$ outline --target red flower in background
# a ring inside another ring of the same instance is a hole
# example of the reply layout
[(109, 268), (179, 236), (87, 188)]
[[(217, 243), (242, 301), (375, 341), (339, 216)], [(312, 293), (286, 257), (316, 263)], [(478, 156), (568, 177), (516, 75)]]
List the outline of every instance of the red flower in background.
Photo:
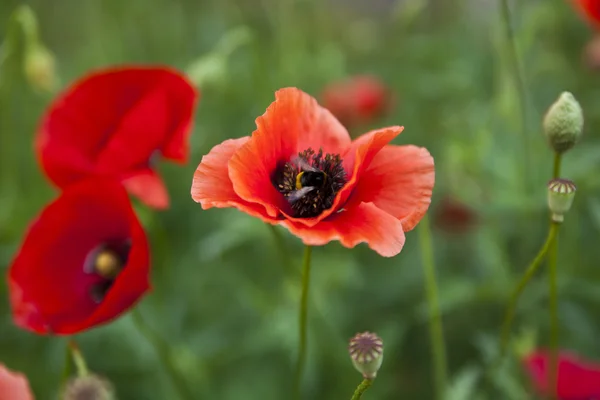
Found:
[(0, 364), (0, 400), (33, 400), (34, 398), (27, 379), (23, 374), (9, 370), (4, 365)]
[(597, 28), (600, 28), (600, 0), (571, 0), (575, 6), (579, 11), (582, 15), (585, 18), (593, 25)]
[(149, 288), (149, 249), (145, 234), (135, 215), (125, 190), (119, 183), (103, 180), (88, 180), (68, 187), (59, 198), (47, 206), (31, 226), (9, 270), (9, 290), (14, 321), (19, 326), (37, 333), (72, 334), (112, 320), (132, 306)]
[(444, 197), (441, 202), (436, 211), (433, 220), (437, 227), (449, 233), (464, 233), (469, 231), (474, 226), (477, 221), (477, 216), (473, 209), (469, 207), (465, 204), (451, 197)]
[(188, 81), (180, 74), (167, 68), (140, 67), (124, 67), (95, 72), (72, 85), (52, 103), (44, 118), (36, 139), (36, 148), (43, 168), (48, 177), (59, 187), (63, 189), (69, 185), (91, 176), (111, 177), (122, 181), (130, 193), (135, 195), (148, 205), (157, 208), (168, 208), (169, 200), (164, 183), (154, 169), (155, 160), (161, 156), (179, 162), (186, 162), (188, 155), (188, 141), (194, 109), (198, 94)]
[[(591, 400), (596, 398), (600, 398), (600, 364), (586, 361), (571, 353), (563, 351), (559, 353), (558, 362), (558, 378), (556, 392), (558, 396), (559, 400)], [(527, 356), (524, 360), (524, 365), (538, 394), (543, 395), (550, 395), (550, 391), (548, 385), (548, 376), (549, 354), (545, 351), (537, 351)]]
[(359, 75), (340, 81), (332, 83), (326, 87), (321, 95), (324, 107), (328, 109), (338, 120), (348, 127), (371, 122), (378, 117), (388, 112), (391, 107), (392, 99), (391, 93), (388, 89), (378, 78), (368, 75)]
[(250, 137), (228, 140), (216, 146), (203, 158), (194, 175), (191, 191), (192, 198), (206, 209), (213, 207), (235, 207), (268, 223), (283, 225), (308, 245), (323, 245), (336, 239), (348, 248), (364, 242), (384, 257), (400, 253), (405, 240), (404, 232), (413, 229), (428, 209), (434, 181), (434, 162), (426, 149), (414, 146), (395, 146), (388, 143), (404, 130), (397, 126), (371, 131), (352, 142), (348, 133), (329, 111), (319, 106), (314, 98), (295, 88), (287, 88), (276, 91), (276, 99), (262, 116), (256, 120), (257, 128)]

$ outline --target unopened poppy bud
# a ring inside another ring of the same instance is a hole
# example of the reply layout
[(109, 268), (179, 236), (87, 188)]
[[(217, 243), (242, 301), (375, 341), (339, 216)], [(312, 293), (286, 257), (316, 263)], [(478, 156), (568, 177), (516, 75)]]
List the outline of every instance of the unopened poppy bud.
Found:
[(39, 43), (35, 43), (30, 46), (25, 53), (24, 66), (24, 73), (30, 85), (36, 90), (46, 92), (53, 92), (57, 85), (57, 80), (54, 56), (52, 54), (49, 50)]
[(383, 343), (381, 338), (374, 333), (364, 332), (356, 335), (349, 341), (349, 351), (353, 364), (358, 371), (362, 373), (365, 379), (374, 379), (378, 371), (382, 364), (383, 358)]
[(563, 92), (555, 103), (551, 105), (546, 114), (543, 121), (544, 132), (552, 148), (558, 153), (562, 153), (573, 147), (579, 140), (581, 136), (583, 128), (584, 120), (582, 108), (573, 95), (569, 92)]
[(68, 382), (63, 395), (62, 400), (116, 400), (112, 384), (104, 378), (92, 374), (82, 377), (75, 378)]
[(554, 222), (562, 222), (564, 219), (564, 215), (571, 207), (575, 196), (576, 186), (572, 181), (565, 179), (553, 179), (548, 184), (548, 205), (552, 215), (551, 217)]

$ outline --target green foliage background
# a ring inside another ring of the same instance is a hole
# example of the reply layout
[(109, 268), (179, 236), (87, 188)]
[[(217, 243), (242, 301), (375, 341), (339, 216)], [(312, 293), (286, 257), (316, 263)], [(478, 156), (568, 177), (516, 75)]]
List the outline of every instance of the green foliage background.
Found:
[[(203, 210), (189, 198), (192, 175), (203, 154), (224, 139), (249, 135), (278, 88), (294, 85), (316, 96), (326, 83), (356, 73), (376, 73), (397, 93), (398, 102), (391, 114), (367, 128), (401, 123), (406, 129), (396, 142), (427, 146), (437, 162), (432, 214), (444, 195), (454, 195), (477, 212), (479, 224), (466, 234), (450, 234), (434, 229), (434, 245), (452, 384), (447, 399), (531, 399), (516, 355), (488, 380), (484, 373), (497, 349), (499, 326), (510, 291), (543, 242), (548, 223), (544, 187), (551, 174), (552, 155), (541, 134), (541, 114), (564, 89), (575, 93), (587, 117), (583, 142), (563, 158), (563, 175), (578, 183), (578, 196), (561, 232), (559, 245), (561, 346), (599, 360), (600, 202), (599, 76), (582, 65), (581, 50), (593, 33), (564, 0), (518, 1), (513, 10), (519, 53), (526, 78), (528, 101), (524, 130), (509, 50), (496, 0), (323, 1), (313, 0), (168, 0), (28, 1), (37, 14), (42, 41), (55, 54), (62, 87), (92, 69), (120, 63), (162, 63), (190, 72), (203, 91), (196, 116), (190, 161), (186, 166), (160, 164), (173, 201), (168, 211), (157, 213), (137, 207), (152, 242), (154, 291), (138, 306), (146, 321), (169, 343), (174, 361), (197, 399), (288, 399), (296, 353), (301, 243), (282, 229), (270, 227), (234, 210)], [(335, 243), (314, 250), (310, 311), (309, 358), (304, 383), (306, 399), (347, 399), (361, 379), (347, 357), (347, 340), (358, 331), (376, 330), (386, 343), (383, 368), (365, 399), (433, 399), (428, 325), (417, 231), (408, 234), (404, 251), (393, 259), (384, 259), (362, 245), (350, 251)], [(3, 63), (0, 78), (0, 268), (4, 275), (30, 221), (56, 194), (41, 174), (32, 150), (32, 139), (40, 117), (53, 95), (34, 90), (24, 78), (20, 52)], [(126, 314), (117, 322), (77, 336), (90, 368), (115, 383), (119, 399), (178, 399), (155, 352)], [(11, 321), (4, 278), (0, 286), (0, 362), (27, 375), (38, 399), (56, 399), (65, 357), (66, 338), (40, 337), (17, 329)], [(540, 276), (528, 289), (520, 304), (515, 345), (520, 349), (547, 343), (546, 281)], [(9, 26), (10, 14), (21, 1), (3, 0), (0, 6), (0, 35), (23, 49), (23, 38)], [(283, 238), (284, 252), (278, 247), (277, 234)]]

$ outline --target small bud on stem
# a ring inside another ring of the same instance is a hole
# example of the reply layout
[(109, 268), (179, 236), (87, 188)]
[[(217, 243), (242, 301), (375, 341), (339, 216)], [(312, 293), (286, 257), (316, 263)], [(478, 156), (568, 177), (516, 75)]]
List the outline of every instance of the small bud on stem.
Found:
[(378, 371), (382, 364), (383, 358), (383, 341), (375, 333), (366, 332), (355, 335), (350, 341), (349, 346), (349, 351), (353, 364), (358, 371), (362, 373), (365, 379), (374, 379)]
[(559, 223), (563, 222), (565, 213), (568, 212), (572, 205), (576, 190), (576, 186), (572, 181), (565, 179), (553, 179), (548, 184), (548, 205), (552, 214), (551, 217), (553, 221)]
[(584, 120), (582, 108), (573, 95), (569, 92), (563, 92), (557, 100), (551, 105), (546, 114), (543, 121), (544, 132), (551, 146), (555, 152), (561, 154), (572, 148), (579, 140), (581, 136), (583, 128)]

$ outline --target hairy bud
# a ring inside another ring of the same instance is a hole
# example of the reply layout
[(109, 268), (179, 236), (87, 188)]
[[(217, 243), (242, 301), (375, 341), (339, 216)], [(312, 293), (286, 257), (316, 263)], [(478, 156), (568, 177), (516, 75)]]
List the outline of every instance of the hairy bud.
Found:
[(573, 95), (568, 92), (563, 92), (555, 103), (551, 105), (546, 114), (543, 121), (544, 132), (552, 148), (558, 153), (563, 153), (573, 147), (579, 140), (581, 136), (583, 128), (584, 120), (582, 108)]

